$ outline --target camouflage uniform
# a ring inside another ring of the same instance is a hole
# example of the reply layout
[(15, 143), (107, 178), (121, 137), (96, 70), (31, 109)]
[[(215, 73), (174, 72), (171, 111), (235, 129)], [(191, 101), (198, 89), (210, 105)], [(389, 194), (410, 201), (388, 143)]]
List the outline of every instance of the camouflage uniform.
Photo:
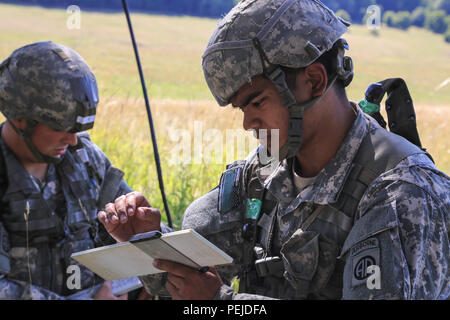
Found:
[[(61, 162), (55, 165), (50, 163), (45, 183), (41, 183), (26, 171), (2, 139), (0, 139), (1, 155), (4, 161), (4, 174), (7, 181), (7, 188), (2, 196), (0, 222), (0, 299), (64, 299), (64, 296), (74, 293), (79, 290), (69, 290), (66, 284), (67, 279), (71, 274), (66, 272), (68, 265), (79, 265), (81, 272), (81, 290), (104, 281), (69, 257), (72, 253), (116, 242), (107, 233), (97, 219), (97, 213), (105, 204), (122, 195), (132, 191), (122, 178), (123, 173), (114, 167), (100, 149), (92, 143), (86, 133), (77, 134), (79, 142), (78, 146), (70, 149)], [(28, 217), (28, 251), (25, 214), (28, 202), (30, 210)], [(31, 275), (31, 289), (30, 286), (29, 271)], [(29, 290), (33, 289), (33, 297)]]
[[(223, 184), (193, 203), (185, 213), (182, 229), (193, 228), (234, 258), (233, 264), (217, 267), (225, 283), (229, 284), (234, 275), (241, 278), (240, 293), (236, 293), (227, 285), (222, 286), (215, 299), (265, 299), (269, 298), (296, 299), (444, 299), (450, 298), (449, 242), (450, 178), (438, 170), (426, 155), (418, 149), (415, 153), (403, 159), (393, 168), (376, 177), (368, 186), (362, 188), (363, 194), (352, 217), (337, 208), (342, 199), (349, 201), (348, 190), (358, 165), (355, 160), (365, 138), (374, 136), (382, 131), (389, 136), (396, 136), (382, 129), (372, 118), (365, 116), (359, 108), (354, 106), (358, 111), (358, 115), (350, 131), (336, 155), (311, 183), (298, 193), (295, 189), (290, 161), (284, 160), (272, 174), (261, 177), (252, 166), (260, 167), (254, 153), (245, 160), (232, 164), (224, 174), (237, 169), (239, 182), (233, 190), (239, 190), (239, 201), (227, 212), (219, 212), (219, 205), (223, 196)], [(258, 240), (268, 256), (281, 256), (283, 270), (262, 277), (258, 276), (254, 266), (256, 258), (253, 252), (253, 243), (246, 239), (246, 201), (255, 190), (250, 183), (256, 177), (268, 192), (264, 199), (258, 230)], [(360, 266), (369, 266), (371, 261), (380, 267), (380, 289), (367, 289), (368, 273)], [(142, 278), (148, 291), (165, 295), (161, 281), (148, 276)], [(305, 223), (316, 212), (320, 212), (315, 218), (306, 228)], [(405, 145), (410, 143), (397, 136)], [(266, 207), (268, 201), (276, 204)], [(388, 154), (396, 149), (387, 149)], [(249, 283), (243, 283), (244, 276)]]
[[(218, 267), (225, 283), (229, 284), (233, 276), (240, 278), (238, 294), (225, 284), (217, 293), (215, 299), (446, 299), (450, 297), (449, 276), (449, 232), (450, 186), (449, 177), (438, 171), (426, 153), (406, 140), (381, 128), (375, 120), (363, 114), (357, 105), (353, 104), (357, 117), (335, 156), (311, 182), (298, 191), (295, 186), (292, 168), (301, 143), (304, 111), (315, 104), (338, 79), (346, 87), (353, 78), (352, 58), (343, 56), (348, 43), (339, 38), (349, 25), (317, 0), (243, 0), (219, 22), (203, 55), (203, 68), (206, 82), (219, 105), (226, 106), (239, 89), (258, 75), (264, 75), (276, 88), (283, 104), (290, 112), (288, 141), (280, 150), (281, 163), (273, 169), (272, 162), (262, 167), (260, 156), (268, 153), (256, 151), (245, 160), (228, 165), (220, 180), (219, 186), (193, 203), (185, 212), (182, 228), (193, 228), (234, 258), (233, 264)], [(309, 66), (326, 52), (337, 49), (334, 72), (323, 95), (299, 104), (287, 84), (283, 68), (299, 69)], [(141, 277), (146, 287), (152, 294), (164, 294), (164, 275)]]
[[(69, 257), (73, 253), (114, 242), (97, 219), (97, 212), (117, 197), (132, 191), (123, 179), (123, 172), (113, 167), (101, 150), (91, 142), (86, 130), (93, 128), (99, 98), (95, 75), (81, 56), (70, 48), (51, 42), (37, 42), (19, 48), (0, 64), (0, 110), (5, 116), (9, 125), (23, 141), (29, 150), (39, 162), (49, 164), (45, 184), (29, 175), (12, 150), (7, 147), (7, 142), (0, 139), (0, 299), (62, 299), (78, 290), (69, 290), (66, 280), (71, 280), (71, 289), (79, 284), (76, 280), (68, 277), (79, 275), (67, 267), (78, 264)], [(78, 145), (69, 147), (64, 156), (55, 158), (41, 153), (32, 141), (37, 124), (43, 124), (54, 130), (77, 134)], [(80, 289), (87, 289), (103, 281), (85, 267), (78, 265), (80, 269)], [(19, 128), (13, 122), (23, 118), (25, 125)]]

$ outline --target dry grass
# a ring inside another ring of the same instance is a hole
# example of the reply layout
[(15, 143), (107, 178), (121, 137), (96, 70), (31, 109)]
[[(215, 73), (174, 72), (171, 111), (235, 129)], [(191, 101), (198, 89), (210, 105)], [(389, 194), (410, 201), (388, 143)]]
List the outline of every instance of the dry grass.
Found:
[(450, 174), (450, 131), (448, 127), (450, 123), (450, 118), (449, 107), (445, 106), (420, 106), (416, 108), (416, 112), (418, 121), (418, 128), (422, 144), (433, 157), (438, 168), (447, 174)]

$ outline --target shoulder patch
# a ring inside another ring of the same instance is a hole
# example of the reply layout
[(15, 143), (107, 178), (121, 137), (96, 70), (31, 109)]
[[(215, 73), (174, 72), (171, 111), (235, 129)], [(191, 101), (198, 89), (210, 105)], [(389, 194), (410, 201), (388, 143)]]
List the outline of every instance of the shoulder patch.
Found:
[(220, 180), (219, 187), (218, 211), (222, 214), (229, 212), (234, 209), (239, 207), (241, 203), (240, 189), (241, 187), (240, 180), (242, 169), (242, 167), (235, 167), (225, 171), (222, 175)]
[(352, 262), (352, 287), (354, 287), (362, 284), (366, 284), (367, 279), (370, 275), (367, 270), (368, 267), (373, 265), (378, 267), (380, 264), (380, 252), (379, 243), (377, 238), (370, 238), (358, 243), (351, 248), (350, 253), (351, 258)]

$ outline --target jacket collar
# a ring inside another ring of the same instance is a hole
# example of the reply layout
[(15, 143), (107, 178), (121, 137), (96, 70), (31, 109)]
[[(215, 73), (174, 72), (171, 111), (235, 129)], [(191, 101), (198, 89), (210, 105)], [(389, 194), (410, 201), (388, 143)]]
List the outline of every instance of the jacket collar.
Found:
[(356, 104), (352, 103), (357, 113), (357, 116), (352, 126), (336, 154), (333, 158), (321, 171), (311, 183), (298, 193), (296, 191), (292, 174), (292, 170), (293, 160), (284, 160), (269, 174), (262, 174), (262, 169), (267, 168), (267, 166), (261, 168), (256, 171), (261, 184), (279, 200), (282, 210), (281, 214), (285, 214), (294, 210), (303, 202), (310, 202), (322, 205), (332, 204), (336, 202), (351, 170), (353, 161), (358, 151), (362, 141), (368, 130), (368, 121), (362, 111)]

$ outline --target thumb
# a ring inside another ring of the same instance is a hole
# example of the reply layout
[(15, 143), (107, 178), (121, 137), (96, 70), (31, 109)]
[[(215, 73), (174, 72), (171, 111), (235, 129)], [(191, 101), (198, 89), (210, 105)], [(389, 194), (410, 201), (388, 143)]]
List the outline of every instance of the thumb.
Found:
[(209, 266), (209, 271), (216, 275), (216, 276), (220, 277), (219, 273), (218, 272), (216, 267), (214, 266)]
[(136, 205), (137, 206), (143, 206), (148, 207), (152, 206), (150, 204), (143, 194), (139, 192), (135, 192), (136, 198), (135, 197)]
[(106, 281), (103, 283), (103, 287), (105, 287), (109, 289), (113, 288), (112, 287), (112, 281)]
[(209, 269), (209, 271), (219, 278), (222, 284), (223, 284), (223, 282), (219, 273), (217, 270), (218, 269), (214, 266), (210, 266)]

